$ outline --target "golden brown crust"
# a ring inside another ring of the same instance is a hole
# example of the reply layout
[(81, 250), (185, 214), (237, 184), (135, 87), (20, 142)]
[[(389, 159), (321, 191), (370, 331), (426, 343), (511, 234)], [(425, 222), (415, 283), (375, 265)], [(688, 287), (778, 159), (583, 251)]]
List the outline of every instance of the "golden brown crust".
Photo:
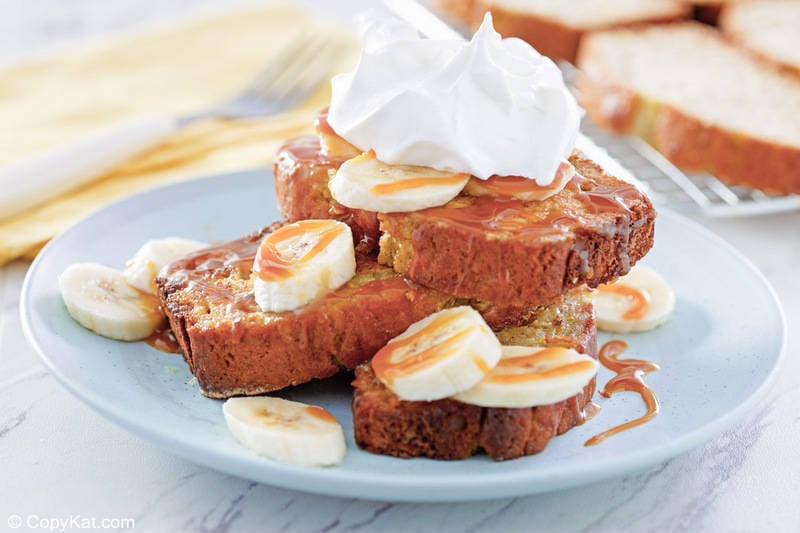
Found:
[(743, 133), (736, 133), (706, 123), (671, 106), (663, 106), (655, 123), (653, 138), (655, 147), (675, 164), (690, 171), (707, 172), (730, 184), (748, 186), (772, 193), (800, 193), (800, 150), (755, 138)]
[[(595, 378), (589, 382), (581, 393), (555, 404), (528, 408), (485, 408), (448, 399), (429, 402), (400, 400), (376, 378), (370, 364), (366, 363), (356, 369), (355, 389), (352, 406), (355, 440), (360, 447), (374, 453), (403, 457), (425, 457), (450, 460), (466, 458), (482, 450), (494, 460), (506, 460), (537, 453), (543, 450), (553, 436), (562, 434), (583, 420), (583, 408), (592, 398), (595, 387)], [(561, 310), (555, 305), (542, 309), (527, 329), (528, 339), (517, 335), (517, 342), (533, 345), (566, 344), (594, 357), (597, 353), (596, 327), (591, 302), (584, 296), (573, 294), (560, 304), (569, 306)]]
[(172, 265), (169, 274), (156, 280), (162, 305), (191, 371), (197, 379), (203, 394), (215, 398), (266, 393), (312, 380), (332, 376), (344, 368), (351, 368), (368, 359), (380, 348), (414, 322), (453, 303), (453, 298), (408, 281), (378, 264), (372, 256), (359, 254), (356, 276), (345, 286), (295, 312), (263, 313), (258, 309), (252, 296), (251, 266), (255, 248), (270, 228), (249, 237), (194, 254)]
[[(409, 278), (427, 286), (461, 297), (488, 301), (538, 305), (551, 303), (567, 290), (585, 284), (594, 287), (625, 274), (653, 245), (655, 211), (647, 197), (635, 188), (608, 175), (591, 160), (575, 155), (569, 159), (581, 176), (574, 179), (559, 194), (540, 202), (507, 202), (460, 196), (444, 206), (411, 213), (379, 213), (382, 233), (379, 260)], [(479, 224), (466, 223), (474, 212), (480, 212), (482, 218)], [(526, 222), (517, 228), (519, 217)]]

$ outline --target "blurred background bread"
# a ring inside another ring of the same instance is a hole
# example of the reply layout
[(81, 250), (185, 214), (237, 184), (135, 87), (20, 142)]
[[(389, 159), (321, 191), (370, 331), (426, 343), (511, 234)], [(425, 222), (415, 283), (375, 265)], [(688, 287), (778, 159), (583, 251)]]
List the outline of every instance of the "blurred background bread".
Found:
[(748, 186), (777, 193), (800, 193), (800, 120), (800, 78), (780, 72), (729, 43), (714, 29), (696, 22), (687, 22), (680, 24), (598, 33), (587, 38), (578, 58), (579, 77), (577, 86), (581, 103), (594, 122), (617, 133), (635, 134), (644, 137), (676, 165), (692, 171), (706, 171), (731, 184)]
[(760, 58), (792, 73), (800, 76), (800, 0), (767, 0), (761, 1), (732, 3), (724, 9), (719, 20), (719, 26), (724, 35), (737, 44), (756, 54)]

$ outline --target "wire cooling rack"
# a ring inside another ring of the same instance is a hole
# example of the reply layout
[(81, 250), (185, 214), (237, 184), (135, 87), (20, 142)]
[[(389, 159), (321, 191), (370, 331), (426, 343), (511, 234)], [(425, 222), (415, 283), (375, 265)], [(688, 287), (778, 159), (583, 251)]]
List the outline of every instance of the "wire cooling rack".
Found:
[(600, 129), (585, 118), (581, 130), (586, 136), (603, 149), (646, 186), (649, 195), (654, 202), (679, 211), (699, 213), (713, 217), (732, 217), (775, 213), (800, 209), (800, 195), (771, 196), (751, 188), (726, 185), (710, 174), (687, 174), (675, 166), (641, 138), (628, 136), (618, 136)]
[[(654, 202), (679, 211), (702, 214), (713, 217), (734, 217), (776, 213), (800, 209), (800, 195), (769, 195), (748, 187), (727, 185), (708, 173), (694, 174), (685, 173), (640, 137), (620, 136), (603, 130), (584, 117), (581, 132), (630, 172), (638, 181), (646, 186), (648, 194)], [(577, 71), (570, 63), (560, 62), (560, 66), (568, 83), (575, 79)]]

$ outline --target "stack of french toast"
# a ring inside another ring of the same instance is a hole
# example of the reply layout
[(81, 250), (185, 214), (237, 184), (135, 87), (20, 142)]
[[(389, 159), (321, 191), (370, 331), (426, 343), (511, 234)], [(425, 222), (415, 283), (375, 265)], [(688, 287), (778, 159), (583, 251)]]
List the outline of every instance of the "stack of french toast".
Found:
[[(316, 119), (316, 135), (289, 140), (278, 153), (274, 167), (276, 195), (284, 220), (232, 242), (197, 252), (170, 265), (157, 279), (159, 296), (186, 361), (205, 395), (215, 398), (268, 393), (355, 369), (353, 408), (356, 442), (367, 451), (404, 457), (465, 458), (482, 450), (494, 459), (507, 459), (540, 452), (552, 437), (580, 423), (596, 386), (594, 377), (571, 397), (551, 404), (518, 408), (484, 407), (449, 398), (427, 401), (404, 401), (377, 378), (370, 360), (380, 349), (414, 323), (444, 309), (468, 305), (478, 311), (503, 345), (564, 347), (597, 357), (596, 325), (589, 288), (614, 280), (645, 255), (653, 244), (655, 212), (647, 197), (633, 186), (605, 173), (601, 167), (575, 150), (569, 160), (576, 172), (560, 192), (543, 200), (526, 200), (513, 195), (515, 182), (483, 182), (465, 189), (444, 205), (412, 212), (380, 213), (345, 207), (332, 198), (328, 180), (346, 161), (365, 156), (333, 132), (324, 110)], [(266, 313), (255, 303), (253, 266), (261, 240), (286, 224), (310, 219), (334, 219), (350, 226), (356, 257), (355, 275), (344, 285), (296, 310)]]

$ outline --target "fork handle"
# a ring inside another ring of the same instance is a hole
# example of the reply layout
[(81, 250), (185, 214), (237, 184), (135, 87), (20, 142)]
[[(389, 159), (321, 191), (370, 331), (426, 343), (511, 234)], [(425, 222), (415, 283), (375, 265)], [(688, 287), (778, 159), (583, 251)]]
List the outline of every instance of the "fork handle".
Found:
[(154, 117), (127, 121), (33, 157), (0, 168), (0, 219), (11, 216), (92, 181), (117, 164), (156, 144), (177, 128), (177, 123), (174, 118)]

